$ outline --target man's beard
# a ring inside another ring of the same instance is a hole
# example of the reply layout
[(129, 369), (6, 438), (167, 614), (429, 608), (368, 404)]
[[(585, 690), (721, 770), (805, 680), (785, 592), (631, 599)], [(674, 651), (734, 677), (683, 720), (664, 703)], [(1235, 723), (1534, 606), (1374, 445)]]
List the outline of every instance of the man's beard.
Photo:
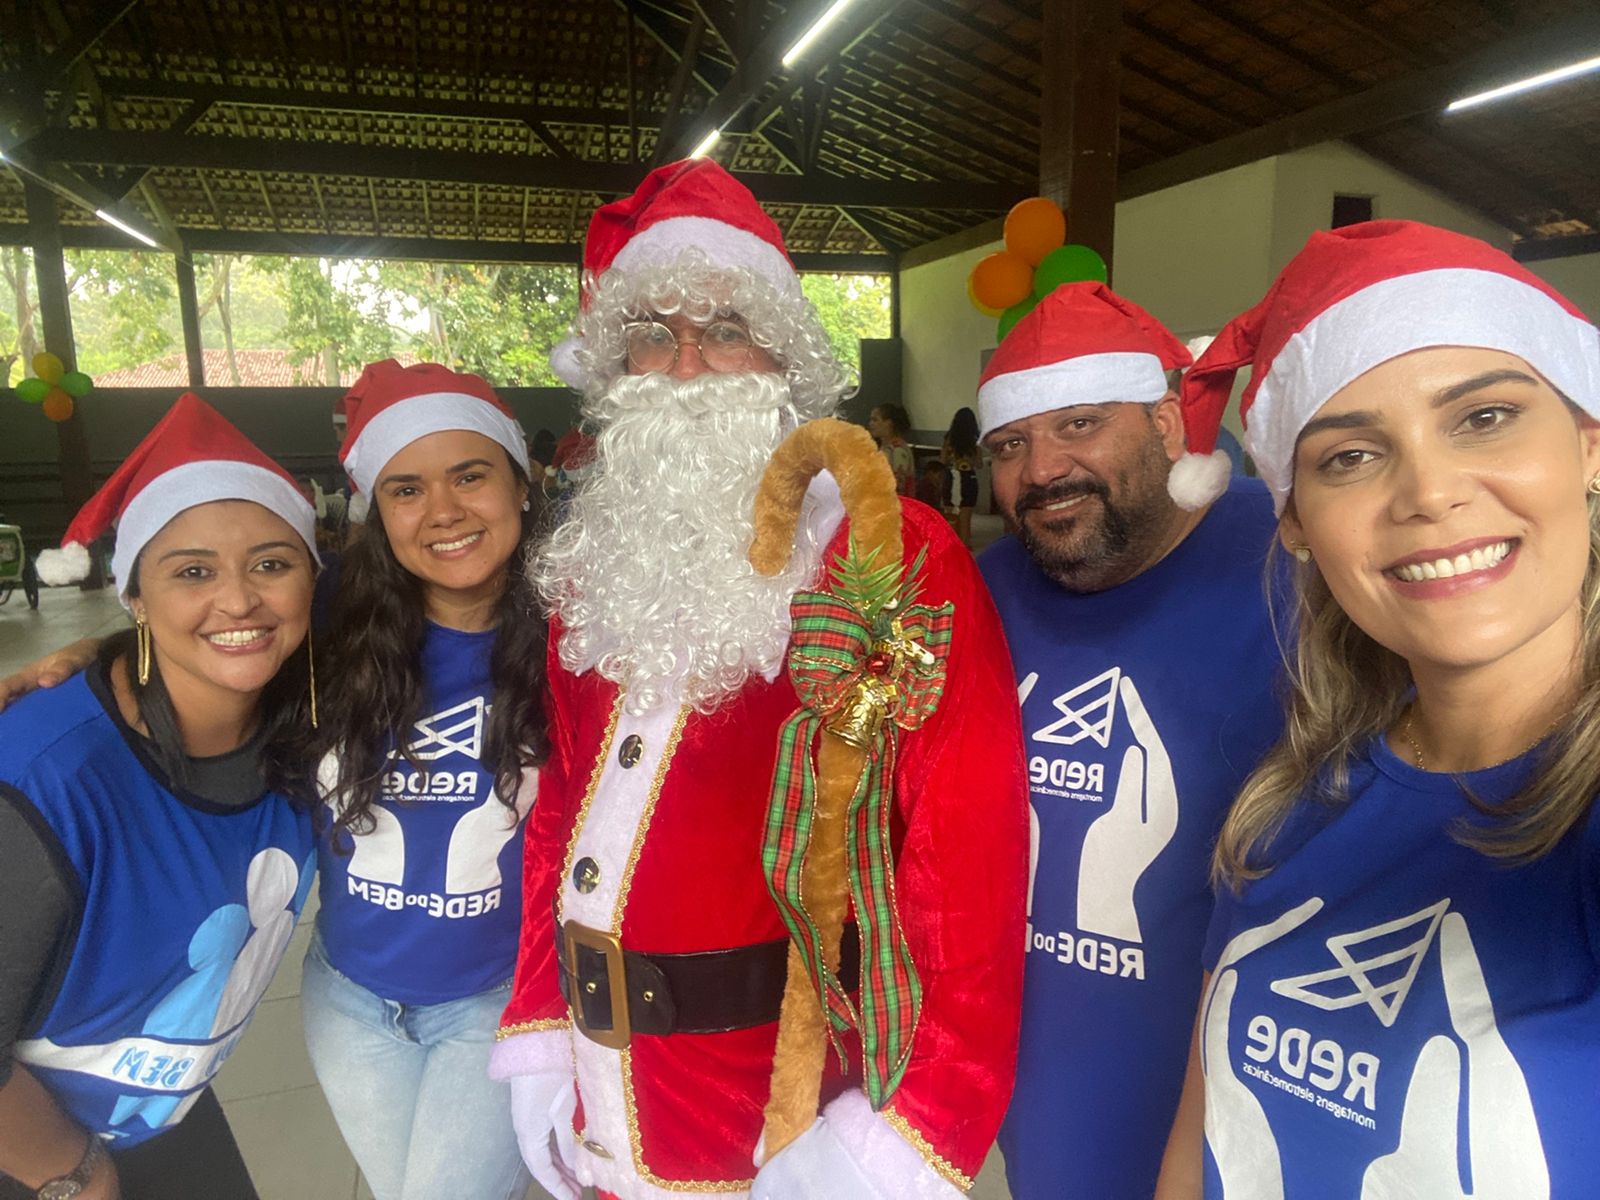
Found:
[[(1137, 461), (1119, 476), (1116, 500), (1107, 482), (1097, 477), (1058, 480), (1043, 486), (1026, 486), (1017, 498), (1014, 517), (1022, 545), (1047, 576), (1071, 592), (1096, 592), (1118, 585), (1146, 568), (1172, 530), (1175, 508), (1165, 488), (1170, 463), (1159, 440), (1153, 438), (1143, 447)], [(1041, 512), (1043, 506), (1076, 496), (1088, 497), (1077, 507), (1057, 516)]]
[(550, 611), (561, 620), (560, 661), (571, 671), (593, 670), (624, 688), (626, 707), (635, 714), (672, 701), (709, 713), (755, 675), (771, 675), (781, 666), (790, 631), (789, 603), (794, 592), (811, 581), (823, 549), (801, 533), (787, 569), (774, 579), (758, 575), (746, 560), (753, 534), (753, 504), (759, 481), (776, 446), (797, 423), (783, 375), (742, 373), (677, 380), (663, 374), (619, 377), (599, 405), (608, 421), (597, 437), (595, 466), (572, 499), (568, 515), (529, 565), (529, 576)]

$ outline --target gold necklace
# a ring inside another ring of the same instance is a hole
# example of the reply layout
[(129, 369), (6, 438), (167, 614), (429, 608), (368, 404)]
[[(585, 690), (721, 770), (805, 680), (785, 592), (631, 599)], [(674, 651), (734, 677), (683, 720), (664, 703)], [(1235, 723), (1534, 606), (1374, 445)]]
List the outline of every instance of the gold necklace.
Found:
[[(1414, 736), (1414, 722), (1415, 702), (1406, 709), (1399, 731), (1401, 737), (1411, 750), (1415, 767), (1420, 770), (1426, 770), (1422, 748)], [(1534, 740), (1515, 754), (1498, 762), (1479, 769), (1491, 769), (1520, 757), (1548, 738), (1560, 722), (1559, 716), (1550, 722)]]

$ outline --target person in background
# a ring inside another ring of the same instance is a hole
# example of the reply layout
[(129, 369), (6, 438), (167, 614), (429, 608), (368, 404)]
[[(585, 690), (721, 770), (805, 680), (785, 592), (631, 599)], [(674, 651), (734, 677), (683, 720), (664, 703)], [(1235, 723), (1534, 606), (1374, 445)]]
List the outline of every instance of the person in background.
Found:
[(86, 546), (117, 520), (113, 571), (137, 628), (112, 638), (88, 668), (0, 713), (0, 1195), (242, 1200), (257, 1194), (209, 1083), (246, 1027), (283, 953), (314, 876), (308, 776), (291, 747), (316, 714), (309, 622), (315, 560), (312, 508), (291, 478), (199, 398), (185, 393), (75, 518), (67, 533), (70, 554), (42, 556), (41, 571), (56, 584), (88, 574)]
[(1098, 283), (1077, 283), (1056, 289), (1022, 320), (991, 358), (977, 397), (997, 505), (1017, 528), (978, 558), (1001, 616), (1014, 662), (1028, 753), (1033, 843), (1022, 1036), (1015, 1097), (999, 1138), (1015, 1200), (1056, 1200), (1066, 1192), (1102, 1200), (1149, 1200), (1179, 1095), (1198, 984), (1197, 964), (1212, 903), (1207, 870), (1212, 843), (1239, 784), (1282, 727), (1273, 689), (1279, 663), (1262, 580), (1273, 527), (1270, 500), (1259, 481), (1239, 479), (1199, 511), (1184, 511), (1168, 493), (1169, 472), (1184, 450), (1181, 418), (1167, 375), (1190, 362), (1186, 348), (1144, 310)]
[(1274, 497), (1281, 544), (1297, 561), (1288, 732), (1245, 783), (1215, 850), (1219, 896), (1204, 956), (1208, 970), (1184, 1092), (1158, 1194), (1164, 1198), (1280, 1196), (1542, 1198), (1593, 1195), (1600, 1168), (1600, 938), (1600, 815), (1600, 352), (1600, 332), (1572, 303), (1502, 252), (1469, 237), (1409, 222), (1381, 220), (1314, 234), (1258, 305), (1227, 326), (1184, 382), (1183, 412), (1192, 451), (1211, 449), (1238, 367), (1254, 367), (1242, 397), (1247, 447)]
[(962, 543), (972, 549), (972, 516), (977, 504), (979, 487), (978, 469), (981, 464), (981, 450), (979, 444), (979, 425), (977, 416), (970, 407), (963, 407), (955, 413), (941, 449), (940, 460), (947, 469), (947, 492), (941, 499), (940, 506), (951, 521)]
[(903, 406), (896, 404), (884, 404), (872, 409), (868, 423), (869, 430), (877, 440), (894, 474), (898, 492), (904, 496), (912, 496), (914, 489), (915, 465), (913, 452), (907, 440), (911, 421)]
[(521, 1196), (528, 1182), (511, 1125), (508, 1088), (486, 1077), (489, 1053), (515, 962), (521, 891), (521, 828), (532, 799), (544, 734), (541, 694), (544, 628), (519, 565), (532, 535), (527, 457), (521, 428), (485, 380), (429, 363), (405, 367), (389, 360), (368, 366), (344, 400), (349, 425), (340, 460), (370, 507), (360, 534), (345, 553), (327, 646), (330, 679), (321, 724), (306, 749), (329, 809), (318, 844), (322, 898), (302, 985), (302, 1009), (311, 1060), (338, 1124), (377, 1200), (503, 1200)]

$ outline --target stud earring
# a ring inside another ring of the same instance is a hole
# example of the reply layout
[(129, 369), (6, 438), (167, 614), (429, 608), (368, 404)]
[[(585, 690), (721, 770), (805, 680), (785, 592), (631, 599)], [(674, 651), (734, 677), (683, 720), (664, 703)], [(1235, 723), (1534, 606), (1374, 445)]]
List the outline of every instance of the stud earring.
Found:
[(1600, 494), (1600, 474), (1590, 479), (1587, 486), (1587, 491), (1592, 494)]
[(153, 655), (149, 625), (142, 614), (136, 617), (137, 665), (137, 678), (141, 687), (147, 685), (149, 681), (151, 662)]
[(1309, 564), (1312, 559), (1312, 553), (1309, 547), (1302, 543), (1296, 543), (1291, 546), (1291, 551), (1299, 563), (1304, 564)]
[(525, 498), (521, 503), (521, 511), (528, 512), (531, 510), (531, 499)]

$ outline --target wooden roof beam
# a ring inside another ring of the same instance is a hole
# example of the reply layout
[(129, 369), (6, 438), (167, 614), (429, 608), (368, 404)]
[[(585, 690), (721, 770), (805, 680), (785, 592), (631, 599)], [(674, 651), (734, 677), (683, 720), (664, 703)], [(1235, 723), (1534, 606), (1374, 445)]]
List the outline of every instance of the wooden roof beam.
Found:
[(1528, 74), (1530, 68), (1558, 60), (1574, 46), (1600, 42), (1600, 13), (1589, 12), (1516, 38), (1503, 40), (1463, 59), (1433, 67), (1315, 107), (1125, 174), (1118, 189), (1122, 199), (1141, 195), (1303, 147), (1354, 136), (1396, 124), (1425, 113), (1440, 113), (1453, 98)]
[[(625, 195), (636, 186), (644, 171), (637, 165), (581, 162), (559, 163), (550, 158), (463, 151), (427, 150), (334, 143), (294, 144), (290, 158), (282, 141), (255, 138), (180, 136), (160, 132), (54, 129), (42, 132), (26, 143), (28, 153), (40, 161), (123, 167), (281, 172), (291, 165), (296, 174), (519, 186)], [(1026, 194), (1026, 185), (975, 180), (865, 180), (826, 175), (814, 176), (736, 173), (759, 198), (775, 202), (868, 207), (983, 210), (1007, 208)]]
[[(827, 8), (827, 0), (816, 0), (808, 6), (803, 20), (785, 21), (767, 33), (745, 58), (738, 63), (730, 77), (711, 99), (697, 124), (697, 136), (723, 127), (766, 93), (770, 93), (757, 105), (749, 118), (757, 124), (777, 109), (782, 99), (800, 86), (803, 78), (782, 65), (782, 57), (810, 24)], [(822, 34), (806, 56), (811, 63), (830, 60), (890, 12), (900, 0), (857, 0)], [(691, 149), (691, 138), (678, 139), (668, 157)]]

